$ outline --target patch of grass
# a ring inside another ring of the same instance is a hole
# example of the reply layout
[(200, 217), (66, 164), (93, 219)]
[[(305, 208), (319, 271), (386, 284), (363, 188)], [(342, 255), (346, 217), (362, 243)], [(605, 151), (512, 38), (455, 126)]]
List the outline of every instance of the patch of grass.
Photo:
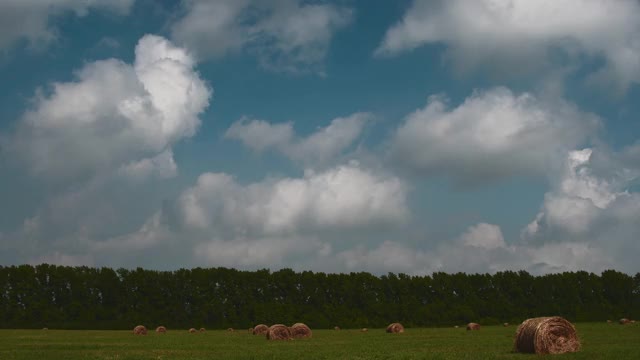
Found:
[[(282, 359), (286, 357), (292, 359), (304, 358), (309, 359), (516, 359), (537, 358), (533, 355), (512, 353), (513, 339), (516, 327), (484, 326), (480, 331), (467, 331), (463, 328), (407, 328), (404, 334), (387, 334), (384, 329), (371, 329), (364, 334), (357, 329), (336, 331), (332, 330), (313, 330), (313, 338), (290, 341), (268, 341), (262, 336), (253, 336), (244, 331), (209, 330), (203, 333), (189, 334), (186, 329), (170, 329), (163, 335), (150, 331), (148, 336), (135, 336), (129, 331), (0, 330), (0, 359), (7, 360), (56, 360), (96, 359), (109, 360), (146, 359)], [(640, 326), (594, 323), (577, 323), (576, 327), (582, 343), (582, 352), (553, 356), (558, 358), (583, 359), (623, 359), (640, 358)]]

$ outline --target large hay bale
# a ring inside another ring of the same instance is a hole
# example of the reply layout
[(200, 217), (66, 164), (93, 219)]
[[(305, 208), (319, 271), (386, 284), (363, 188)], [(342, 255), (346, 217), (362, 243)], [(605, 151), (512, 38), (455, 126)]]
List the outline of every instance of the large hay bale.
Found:
[(291, 340), (292, 336), (291, 332), (288, 327), (282, 324), (275, 324), (268, 328), (266, 335), (266, 340)]
[(338, 331), (341, 330), (339, 326), (335, 326), (334, 329), (334, 330)]
[(619, 321), (620, 324), (623, 325), (630, 323), (630, 320), (626, 318), (621, 318)]
[(190, 333), (195, 333), (198, 331), (194, 328), (191, 328), (187, 331)]
[(466, 330), (480, 330), (480, 325), (477, 323), (475, 323), (471, 322), (473, 323), (468, 323), (466, 327)]
[(162, 326), (158, 326), (156, 329), (157, 334), (158, 333), (162, 333), (162, 334), (166, 333), (167, 330), (166, 327)]
[(137, 325), (133, 330), (133, 334), (136, 335), (147, 335), (147, 331), (146, 327), (142, 325)]
[(263, 335), (267, 333), (269, 329), (269, 328), (267, 325), (263, 324), (259, 324), (254, 327), (252, 331), (253, 335)]
[(230, 328), (227, 329), (227, 331), (232, 332), (236, 331), (234, 329), (230, 327)]
[(389, 333), (402, 333), (404, 332), (404, 328), (402, 324), (398, 323), (392, 323), (386, 328), (386, 332)]
[(548, 354), (558, 354), (579, 351), (581, 346), (574, 326), (564, 318), (555, 316), (557, 317), (541, 317), (528, 319), (523, 322), (518, 328), (515, 335), (514, 345), (515, 351), (525, 353)]
[(368, 332), (368, 329), (367, 328), (363, 328), (362, 327), (361, 332)]
[(200, 332), (204, 332), (207, 330), (203, 327), (199, 329)]
[(503, 327), (507, 327), (511, 325), (507, 322), (505, 322), (504, 324), (503, 322)]
[(290, 329), (291, 334), (294, 339), (307, 338), (311, 338), (312, 336), (312, 332), (311, 330), (306, 324), (302, 323), (296, 323), (291, 326)]

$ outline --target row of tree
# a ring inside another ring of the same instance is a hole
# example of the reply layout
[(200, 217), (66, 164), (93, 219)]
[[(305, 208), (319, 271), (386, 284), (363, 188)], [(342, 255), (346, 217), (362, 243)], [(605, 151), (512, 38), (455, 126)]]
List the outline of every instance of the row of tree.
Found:
[(507, 322), (517, 323), (526, 318), (545, 315), (561, 315), (573, 321), (601, 321), (623, 317), (640, 318), (640, 273), (632, 276), (608, 269), (599, 275), (582, 271), (534, 276), (524, 271), (507, 271), (494, 274), (435, 273), (430, 276), (412, 276), (391, 273), (380, 277), (367, 273), (333, 274), (302, 272), (285, 269), (273, 272), (268, 270), (246, 271), (224, 268), (202, 268), (161, 271), (43, 265), (0, 266), (0, 328), (10, 328), (129, 329), (140, 323), (150, 326), (164, 325), (173, 328), (203, 326), (212, 328), (247, 327), (260, 323), (287, 323), (304, 322), (314, 328), (329, 328), (337, 325), (344, 328), (381, 327), (398, 320), (406, 326), (446, 326), (474, 321), (484, 324)]

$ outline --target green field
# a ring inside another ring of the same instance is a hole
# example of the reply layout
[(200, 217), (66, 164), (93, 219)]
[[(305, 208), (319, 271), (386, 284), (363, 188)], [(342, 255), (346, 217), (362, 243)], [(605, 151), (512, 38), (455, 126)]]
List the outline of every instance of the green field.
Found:
[[(135, 336), (129, 331), (75, 331), (53, 330), (0, 330), (0, 360), (22, 359), (37, 360), (60, 359), (70, 360), (79, 359), (253, 359), (468, 359), (511, 359), (538, 358), (533, 355), (512, 353), (513, 335), (517, 327), (487, 326), (478, 331), (467, 331), (463, 328), (408, 328), (404, 334), (386, 334), (383, 329), (370, 329), (365, 333), (355, 330), (315, 330), (311, 339), (288, 341), (267, 341), (264, 337), (249, 335), (245, 329), (229, 332), (222, 330), (209, 330), (203, 333), (190, 334), (185, 330), (170, 329), (165, 336), (150, 332), (148, 336)], [(577, 323), (576, 327), (583, 347), (580, 353), (553, 356), (559, 358), (586, 359), (640, 359), (640, 327), (636, 324), (622, 326), (617, 324), (587, 323)]]

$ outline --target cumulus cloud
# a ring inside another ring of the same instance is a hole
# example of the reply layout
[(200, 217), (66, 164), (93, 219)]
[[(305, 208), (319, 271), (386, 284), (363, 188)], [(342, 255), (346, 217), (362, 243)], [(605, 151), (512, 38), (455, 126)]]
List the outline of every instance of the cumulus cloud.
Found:
[(593, 149), (570, 151), (567, 156), (564, 171), (552, 185), (552, 189), (546, 194), (540, 212), (533, 221), (522, 230), (522, 237), (525, 244), (546, 244), (541, 248), (557, 246), (567, 243), (574, 243), (569, 249), (575, 254), (596, 254), (598, 259), (614, 259), (618, 262), (616, 267), (632, 271), (635, 261), (631, 254), (638, 252), (637, 234), (640, 230), (637, 220), (640, 215), (640, 196), (637, 192), (629, 191), (628, 187), (640, 176), (639, 168), (619, 168), (613, 173), (608, 166), (599, 166), (598, 162), (603, 161), (608, 162), (625, 154), (600, 154), (603, 150)]
[(388, 30), (376, 52), (377, 55), (393, 55), (428, 44), (446, 44), (449, 56), (459, 70), (466, 70), (480, 66), (494, 67), (499, 71), (515, 74), (538, 69), (544, 69), (546, 64), (555, 62), (562, 63), (553, 59), (575, 59), (580, 55), (590, 59), (603, 60), (604, 64), (591, 77), (590, 81), (616, 85), (621, 92), (631, 84), (640, 82), (640, 5), (637, 1), (577, 0), (561, 1), (493, 0), (467, 1), (463, 0), (431, 1), (415, 0), (400, 21)]
[(185, 190), (173, 204), (164, 208), (137, 231), (130, 234), (113, 238), (100, 247), (106, 251), (147, 251), (162, 247), (179, 247), (186, 261), (207, 266), (239, 266), (245, 268), (291, 266), (310, 268), (317, 259), (331, 256), (334, 244), (347, 244), (350, 235), (375, 232), (381, 230), (400, 227), (409, 220), (406, 185), (395, 177), (374, 172), (354, 162), (319, 172), (308, 172), (301, 178), (268, 179), (243, 186), (226, 173), (206, 173), (201, 175), (195, 185)]
[(194, 51), (202, 58), (218, 57), (245, 49), (249, 52), (256, 55), (261, 65), (268, 69), (293, 73), (302, 72), (322, 72), (322, 63), (327, 54), (330, 42), (335, 32), (344, 27), (351, 21), (352, 11), (345, 7), (320, 3), (305, 3), (299, 0), (267, 1), (233, 0), (210, 1), (202, 0), (188, 0), (182, 2), (185, 15), (173, 24), (171, 30), (173, 39)]
[(152, 173), (151, 168), (157, 168), (160, 176), (169, 176), (176, 171), (170, 149), (174, 143), (195, 133), (200, 124), (199, 114), (208, 106), (211, 91), (194, 69), (194, 59), (183, 49), (175, 46), (162, 37), (147, 35), (140, 39), (135, 51), (136, 57), (133, 66), (116, 59), (108, 59), (89, 63), (76, 72), (74, 82), (53, 83), (48, 91), (42, 89), (34, 99), (32, 108), (27, 111), (20, 120), (16, 132), (8, 142), (8, 152), (25, 161), (33, 174), (47, 178), (70, 179), (89, 178), (98, 174), (110, 173), (120, 167), (133, 171)]
[(22, 40), (26, 41), (31, 47), (37, 48), (48, 45), (58, 37), (56, 28), (49, 23), (51, 19), (67, 13), (73, 13), (79, 17), (87, 15), (90, 11), (105, 10), (122, 15), (127, 15), (135, 0), (9, 0), (0, 1), (0, 51), (5, 50)]
[(391, 142), (390, 157), (393, 162), (410, 173), (422, 175), (441, 175), (450, 177), (459, 183), (476, 183), (516, 175), (546, 175), (548, 169), (553, 168), (558, 156), (588, 140), (598, 127), (600, 120), (594, 115), (581, 112), (574, 106), (560, 99), (549, 101), (540, 99), (529, 93), (515, 94), (505, 88), (494, 88), (486, 91), (476, 91), (461, 104), (453, 109), (449, 109), (447, 100), (440, 96), (432, 96), (426, 106), (407, 116), (394, 135)]
[(296, 137), (292, 123), (273, 124), (262, 120), (252, 120), (245, 118), (232, 124), (225, 134), (226, 138), (240, 140), (246, 146), (257, 152), (261, 152), (273, 149), (278, 151), (294, 161), (306, 164), (323, 164), (341, 154), (354, 143), (361, 134), (366, 124), (373, 117), (369, 113), (356, 113), (349, 116), (333, 119), (329, 125), (305, 137)]

